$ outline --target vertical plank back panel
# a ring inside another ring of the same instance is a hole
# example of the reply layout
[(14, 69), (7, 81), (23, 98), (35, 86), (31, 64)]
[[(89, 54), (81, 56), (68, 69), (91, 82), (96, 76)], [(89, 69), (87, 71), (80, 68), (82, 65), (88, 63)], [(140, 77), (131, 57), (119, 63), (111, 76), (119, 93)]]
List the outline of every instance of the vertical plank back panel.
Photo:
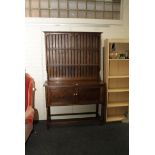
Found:
[(46, 50), (46, 64), (48, 76), (48, 80), (52, 80), (50, 81), (57, 80), (94, 80), (98, 81), (100, 76), (99, 75), (100, 62), (99, 58), (100, 54), (100, 33), (90, 32), (45, 32)]

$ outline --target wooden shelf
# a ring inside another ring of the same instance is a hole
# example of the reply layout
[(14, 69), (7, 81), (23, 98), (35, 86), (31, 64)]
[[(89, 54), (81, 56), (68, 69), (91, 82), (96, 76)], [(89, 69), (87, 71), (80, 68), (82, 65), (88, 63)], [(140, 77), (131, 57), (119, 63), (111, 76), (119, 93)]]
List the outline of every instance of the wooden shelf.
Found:
[[(129, 43), (128, 39), (106, 39), (104, 45), (104, 59), (105, 57), (104, 64), (104, 74), (103, 74), (105, 81), (107, 85), (106, 102), (106, 121), (108, 122), (117, 121), (121, 121), (125, 119), (126, 119), (126, 114), (128, 114), (129, 106)], [(123, 57), (121, 57), (121, 54), (123, 54)], [(114, 55), (118, 53), (118, 57), (117, 55)], [(113, 54), (114, 51), (116, 53), (114, 54)]]
[(129, 59), (108, 59), (111, 61), (129, 61)]
[(128, 43), (129, 40), (127, 39), (121, 39), (118, 38), (114, 39), (108, 39), (108, 42), (111, 43)]
[(109, 79), (122, 78), (129, 78), (129, 75), (124, 75), (120, 76), (108, 76)]
[[(98, 114), (99, 104), (104, 105), (104, 94), (105, 90), (103, 82), (100, 81), (100, 52), (100, 46), (101, 32), (45, 32), (46, 57), (46, 61), (47, 81), (44, 85), (45, 87), (46, 105), (47, 109), (47, 122), (51, 122), (51, 115), (52, 118), (57, 116), (59, 119), (63, 119), (68, 116), (72, 115), (72, 117), (77, 118), (81, 115), (83, 115), (83, 117), (87, 117), (88, 114), (95, 118), (99, 118)], [(77, 105), (81, 108), (85, 106), (91, 106), (92, 104), (97, 107), (93, 110), (96, 112), (88, 111), (83, 113), (81, 109), (77, 110), (77, 113), (72, 110), (71, 113), (66, 113), (62, 111), (61, 113), (56, 113), (52, 114), (52, 106), (58, 107), (65, 106), (69, 106), (74, 107), (73, 106)], [(104, 108), (101, 108), (101, 118), (103, 121), (104, 113)]]
[(100, 69), (100, 33), (88, 32), (47, 32), (45, 33), (46, 47), (47, 69), (48, 75), (47, 79), (50, 80), (56, 78), (60, 80), (60, 78), (63, 80), (76, 80), (74, 79), (82, 80), (83, 78), (90, 79), (90, 77), (94, 79), (98, 80), (100, 75), (99, 73)]
[(129, 88), (123, 88), (119, 89), (108, 89), (108, 91), (109, 93), (114, 92), (128, 92), (129, 90)]
[(121, 121), (127, 119), (124, 115), (120, 115), (116, 116), (110, 116), (107, 118), (107, 122), (117, 121)]
[(111, 102), (107, 104), (108, 109), (109, 108), (118, 107), (124, 107), (129, 105), (128, 102)]

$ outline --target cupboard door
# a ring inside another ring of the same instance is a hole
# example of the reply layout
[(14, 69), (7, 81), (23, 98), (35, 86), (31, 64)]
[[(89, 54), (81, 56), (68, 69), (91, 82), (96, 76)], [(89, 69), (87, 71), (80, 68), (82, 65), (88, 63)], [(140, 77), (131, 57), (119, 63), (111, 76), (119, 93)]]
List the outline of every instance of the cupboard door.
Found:
[(49, 88), (48, 91), (48, 106), (51, 106), (49, 105), (54, 106), (69, 105), (75, 104), (74, 103), (74, 89), (72, 88)]
[(77, 104), (96, 104), (100, 102), (100, 88), (79, 88), (78, 91), (77, 100)]

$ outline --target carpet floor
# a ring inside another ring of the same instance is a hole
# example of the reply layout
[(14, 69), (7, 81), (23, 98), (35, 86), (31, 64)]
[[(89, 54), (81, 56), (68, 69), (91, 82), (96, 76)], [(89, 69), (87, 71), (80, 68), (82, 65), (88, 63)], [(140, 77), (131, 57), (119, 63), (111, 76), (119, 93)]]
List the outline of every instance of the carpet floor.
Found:
[(129, 155), (129, 124), (127, 123), (110, 123), (103, 125), (90, 125), (58, 126), (52, 126), (48, 131), (46, 128), (46, 122), (44, 121), (39, 121), (38, 123), (34, 125), (34, 130), (25, 145), (25, 154), (28, 155)]

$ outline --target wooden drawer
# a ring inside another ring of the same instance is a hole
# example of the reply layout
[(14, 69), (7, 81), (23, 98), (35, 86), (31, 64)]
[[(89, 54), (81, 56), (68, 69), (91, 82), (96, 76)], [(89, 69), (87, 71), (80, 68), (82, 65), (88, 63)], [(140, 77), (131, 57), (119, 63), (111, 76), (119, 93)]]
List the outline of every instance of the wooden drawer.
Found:
[(47, 96), (48, 100), (47, 98), (47, 105), (50, 106), (50, 105), (53, 106), (70, 105), (72, 105), (74, 102), (74, 89), (72, 88), (46, 88), (48, 89)]

